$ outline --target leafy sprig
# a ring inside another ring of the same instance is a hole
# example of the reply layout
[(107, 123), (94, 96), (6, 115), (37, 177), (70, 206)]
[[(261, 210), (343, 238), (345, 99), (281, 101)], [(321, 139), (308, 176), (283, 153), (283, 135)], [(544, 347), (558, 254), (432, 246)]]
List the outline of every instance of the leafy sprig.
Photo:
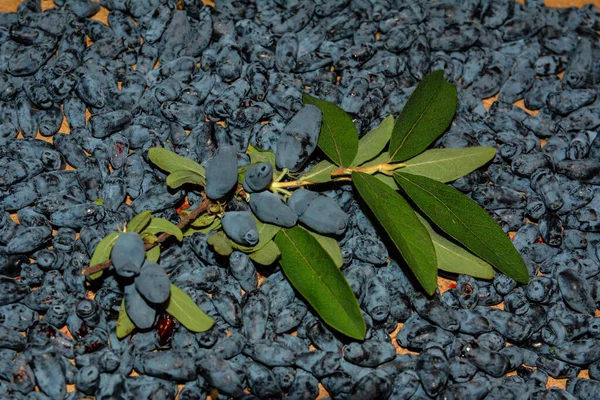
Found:
[[(495, 156), (495, 148), (475, 147), (463, 149), (427, 149), (448, 127), (453, 118), (457, 103), (456, 88), (445, 80), (442, 71), (434, 71), (420, 82), (396, 120), (390, 115), (377, 127), (359, 139), (355, 126), (348, 114), (336, 105), (307, 94), (303, 95), (304, 103), (314, 105), (322, 111), (322, 124), (317, 145), (327, 157), (299, 176), (286, 170), (277, 170), (274, 153), (249, 146), (247, 152), (252, 164), (271, 162), (275, 176), (269, 189), (286, 200), (296, 188), (330, 182), (353, 183), (362, 202), (374, 216), (383, 233), (389, 238), (426, 292), (431, 295), (436, 289), (438, 269), (488, 279), (493, 277), (493, 267), (520, 282), (527, 283), (529, 278), (525, 264), (507, 236), (493, 219), (474, 201), (446, 184), (483, 166)], [(162, 221), (147, 214), (134, 218), (128, 225), (130, 229), (146, 230), (147, 250), (157, 249), (151, 256), (159, 258), (158, 245), (174, 234), (178, 240), (198, 232), (211, 234), (207, 240), (217, 253), (227, 256), (235, 250), (246, 252), (255, 263), (270, 265), (278, 261), (288, 280), (328, 325), (352, 338), (364, 339), (366, 328), (358, 303), (340, 268), (343, 263), (337, 239), (300, 227), (282, 228), (256, 220), (260, 239), (255, 246), (242, 246), (233, 242), (221, 229), (220, 218), (226, 211), (223, 204), (216, 204), (206, 201), (192, 212), (184, 212), (176, 230), (161, 226)], [(204, 168), (196, 163), (162, 148), (152, 148), (148, 153), (150, 160), (160, 168), (168, 172), (167, 183), (172, 189), (187, 184), (204, 186), (206, 182)], [(167, 310), (189, 329), (199, 329), (193, 323), (189, 309), (197, 307), (192, 301), (179, 296), (180, 289), (173, 288)], [(95, 273), (111, 265), (106, 252), (119, 234), (114, 233), (103, 239), (84, 274)], [(241, 188), (247, 166), (238, 170), (238, 186), (233, 195), (248, 202), (250, 196)], [(130, 331), (131, 325), (121, 313), (119, 320), (121, 328)], [(155, 236), (161, 228), (164, 234)]]

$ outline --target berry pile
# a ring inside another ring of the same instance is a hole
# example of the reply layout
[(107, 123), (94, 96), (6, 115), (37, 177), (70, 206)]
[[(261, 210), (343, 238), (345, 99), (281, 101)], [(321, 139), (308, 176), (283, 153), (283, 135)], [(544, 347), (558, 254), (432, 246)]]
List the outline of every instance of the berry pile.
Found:
[[(0, 397), (15, 399), (144, 399), (203, 399), (215, 388), (219, 398), (316, 398), (319, 382), (335, 399), (595, 399), (600, 391), (600, 317), (595, 316), (600, 302), (600, 152), (600, 86), (600, 9), (592, 5), (564, 9), (546, 8), (541, 1), (488, 1), (298, 0), (216, 1), (212, 8), (196, 0), (54, 0), (55, 7), (42, 11), (39, 0), (24, 0), (16, 13), (0, 13)], [(384, 242), (348, 185), (312, 191), (298, 189), (285, 203), (268, 189), (276, 167), (299, 173), (318, 162), (317, 139), (321, 121), (317, 108), (302, 103), (302, 91), (337, 104), (352, 115), (361, 136), (390, 114), (397, 115), (418, 81), (432, 70), (444, 70), (446, 79), (459, 87), (459, 108), (449, 131), (436, 142), (436, 147), (459, 148), (480, 145), (497, 148), (497, 156), (486, 170), (478, 170), (451, 183), (487, 209), (507, 232), (515, 232), (513, 243), (527, 263), (532, 282), (523, 286), (499, 273), (491, 281), (458, 275), (456, 287), (428, 299)], [(335, 236), (342, 247), (342, 270), (361, 305), (368, 327), (366, 341), (356, 343), (335, 334), (314, 315), (276, 266), (259, 270), (265, 277), (259, 285), (256, 265), (240, 250), (222, 258), (209, 247), (207, 234), (197, 233), (178, 242), (165, 243), (158, 264), (147, 260), (140, 234), (121, 233), (110, 255), (114, 268), (93, 282), (81, 275), (101, 239), (145, 210), (177, 224), (184, 199), (194, 208), (203, 201), (202, 193), (186, 187), (168, 189), (163, 172), (148, 162), (147, 149), (161, 146), (205, 166), (207, 178), (206, 197), (219, 200), (236, 186), (238, 168), (249, 165), (248, 144), (277, 153), (275, 164), (261, 163), (247, 169), (242, 187), (250, 194), (250, 210), (231, 200), (222, 221), (224, 232), (239, 245), (251, 245), (259, 239), (252, 213), (262, 221), (289, 227), (299, 222), (318, 232)], [(153, 306), (166, 300), (173, 283), (217, 322), (211, 330), (195, 334)], [(121, 341), (114, 332), (122, 299), (139, 330)], [(568, 378), (566, 389), (546, 388), (549, 378)], [(100, 4), (109, 10), (108, 25), (90, 18), (100, 12)], [(481, 100), (498, 94), (498, 101), (487, 111)], [(393, 341), (419, 354), (397, 354)], [(521, 99), (534, 115), (512, 105)], [(65, 116), (71, 133), (58, 133)], [(584, 369), (590, 379), (576, 377)]]

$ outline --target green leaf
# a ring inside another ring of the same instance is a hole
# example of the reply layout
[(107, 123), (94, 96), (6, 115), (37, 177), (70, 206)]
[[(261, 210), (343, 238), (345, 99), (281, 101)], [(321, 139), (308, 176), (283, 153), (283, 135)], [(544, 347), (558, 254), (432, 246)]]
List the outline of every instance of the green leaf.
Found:
[(158, 245), (146, 251), (146, 258), (154, 262), (158, 262), (161, 253), (160, 248)]
[(342, 272), (338, 269), (329, 255), (310, 232), (300, 226), (282, 229), (275, 238), (275, 242), (281, 250), (282, 254), (280, 264), (284, 273), (294, 287), (316, 311), (325, 323), (344, 334), (354, 339), (363, 340), (366, 333), (366, 326), (358, 303)]
[(375, 128), (362, 137), (359, 141), (357, 154), (351, 165), (351, 167), (359, 166), (365, 162), (372, 159), (381, 153), (389, 141), (394, 127), (394, 119), (392, 115), (390, 115), (383, 120), (378, 127)]
[(216, 214), (201, 214), (200, 216), (193, 221), (192, 221), (190, 225), (196, 228), (200, 228), (210, 226), (214, 222), (216, 218)]
[(251, 165), (264, 162), (269, 162), (273, 167), (274, 172), (279, 172), (276, 166), (276, 155), (272, 151), (260, 149), (249, 144), (246, 153), (250, 158), (251, 164), (238, 168), (238, 183), (243, 183), (246, 171)]
[(392, 176), (387, 175), (379, 173), (372, 175), (379, 180), (384, 183), (392, 189), (395, 190), (399, 190), (399, 188), (396, 182)]
[(445, 81), (443, 70), (437, 70), (425, 76), (415, 89), (397, 118), (390, 141), (389, 152), (391, 156), (391, 160), (396, 162), (406, 160), (422, 152), (439, 136), (447, 129), (452, 120), (456, 110), (457, 102), (457, 91), (454, 85)]
[(389, 237), (405, 260), (419, 282), (429, 294), (433, 294), (437, 286), (437, 265), (435, 249), (427, 231), (407, 201), (398, 193), (374, 177), (365, 173), (353, 172), (352, 177), (353, 182), (360, 196), (370, 209), (384, 229)]
[(103, 205), (103, 200), (100, 196), (100, 198), (96, 199), (93, 203), (97, 205)]
[(387, 163), (390, 157), (388, 152), (385, 152), (370, 160), (362, 164), (361, 166), (364, 167), (372, 166), (383, 163)]
[(148, 152), (148, 156), (151, 161), (160, 168), (170, 173), (173, 173), (180, 170), (185, 170), (193, 172), (205, 179), (205, 169), (199, 164), (187, 158), (181, 156), (171, 151), (158, 147), (153, 147)]
[(252, 164), (264, 162), (268, 162), (272, 164), (275, 170), (276, 161), (276, 155), (272, 151), (260, 149), (249, 144), (246, 153), (250, 158)]
[(331, 172), (338, 168), (335, 164), (333, 164), (327, 160), (323, 160), (318, 163), (305, 174), (301, 176), (298, 180), (305, 183), (322, 183), (332, 181)]
[(207, 243), (212, 246), (217, 253), (223, 256), (228, 256), (234, 251), (232, 246), (233, 242), (229, 239), (223, 231), (219, 231), (207, 237)]
[(125, 300), (123, 299), (121, 303), (120, 309), (117, 321), (116, 328), (116, 333), (118, 338), (121, 339), (127, 336), (136, 328), (134, 324), (129, 317), (126, 310), (125, 305)]
[(319, 244), (328, 254), (332, 259), (336, 267), (340, 268), (343, 264), (343, 259), (340, 247), (336, 239), (328, 236), (322, 235), (312, 231), (309, 231), (312, 236), (316, 239)]
[(419, 218), (430, 234), (436, 252), (438, 265), (438, 269), (458, 274), (464, 274), (483, 279), (493, 279), (495, 274), (491, 265), (483, 260), (477, 257), (463, 248), (457, 245), (436, 232), (424, 218), (418, 215)]
[(424, 176), (442, 182), (451, 182), (467, 174), (484, 165), (494, 157), (497, 151), (494, 148), (482, 146), (477, 147), (463, 148), (430, 149), (411, 159), (405, 162), (406, 166), (401, 172)]
[(167, 176), (166, 181), (167, 185), (172, 188), (178, 188), (183, 185), (186, 184), (200, 185), (203, 186), (205, 185), (205, 177), (201, 176), (195, 172), (187, 170), (181, 169), (182, 170), (177, 170)]
[(186, 237), (191, 236), (196, 233), (198, 233), (205, 234), (209, 232), (218, 230), (221, 226), (221, 220), (219, 219), (215, 219), (211, 224), (205, 227), (201, 227), (199, 228), (189, 225), (183, 229), (183, 236)]
[(312, 104), (319, 108), (322, 112), (322, 122), (321, 129), (318, 141), (318, 147), (337, 165), (344, 167), (349, 167), (357, 154), (358, 146), (358, 135), (353, 121), (345, 111), (333, 103), (316, 98), (304, 92), (302, 96), (304, 104)]
[(430, 220), (442, 229), (446, 233), (476, 255), (486, 261), (506, 275), (522, 283), (529, 283), (528, 271), (524, 262), (511, 241), (493, 218), (475, 202), (455, 189), (447, 185), (422, 176), (396, 172), (394, 176), (400, 186), (420, 209), (427, 215)]
[(150, 222), (149, 225), (144, 228), (142, 232), (147, 233), (167, 233), (176, 237), (179, 241), (183, 240), (183, 234), (180, 228), (176, 225), (166, 219), (157, 217), (153, 217)]
[(272, 241), (273, 237), (278, 233), (281, 227), (259, 221), (256, 217), (254, 217), (259, 235), (259, 239), (258, 243), (254, 246), (250, 247), (236, 244), (232, 242), (232, 248), (248, 253), (254, 252), (259, 250), (263, 247), (268, 243)]
[(261, 265), (267, 266), (271, 265), (278, 260), (281, 255), (280, 249), (273, 240), (268, 242), (259, 250), (248, 254), (249, 258), (255, 262)]
[(127, 231), (140, 233), (150, 222), (152, 217), (150, 211), (146, 210), (138, 214), (132, 218), (127, 225)]
[[(114, 232), (109, 234), (100, 241), (97, 246), (90, 260), (89, 266), (93, 266), (106, 261), (110, 258), (111, 251), (119, 235), (119, 232)], [(103, 271), (98, 272), (90, 275), (90, 279), (94, 280), (98, 278), (102, 275)]]
[(190, 297), (186, 293), (176, 286), (171, 284), (170, 298), (163, 304), (165, 311), (177, 319), (184, 327), (193, 332), (204, 332), (210, 330), (214, 324), (214, 320), (202, 311)]

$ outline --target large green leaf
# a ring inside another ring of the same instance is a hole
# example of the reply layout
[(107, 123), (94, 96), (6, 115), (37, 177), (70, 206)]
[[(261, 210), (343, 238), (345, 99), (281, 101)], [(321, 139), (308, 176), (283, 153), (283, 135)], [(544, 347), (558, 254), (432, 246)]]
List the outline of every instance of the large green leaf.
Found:
[(489, 263), (506, 275), (522, 283), (529, 283), (529, 275), (525, 264), (511, 241), (493, 218), (475, 202), (455, 189), (449, 186), (426, 177), (398, 172), (393, 175), (402, 189), (427, 216), (434, 223), (450, 236), (463, 245), (473, 253)]
[(267, 266), (271, 265), (278, 260), (281, 255), (280, 249), (273, 240), (271, 240), (265, 244), (262, 248), (254, 252), (248, 254), (249, 258), (258, 264)]
[(138, 214), (131, 219), (127, 225), (127, 231), (139, 233), (150, 223), (152, 217), (150, 211), (146, 210)]
[(184, 327), (193, 332), (204, 332), (212, 328), (214, 324), (214, 320), (202, 311), (190, 297), (183, 291), (171, 283), (170, 297), (163, 305), (165, 311), (177, 319)]
[(322, 183), (332, 181), (331, 172), (338, 168), (336, 165), (327, 160), (323, 160), (318, 163), (305, 174), (298, 178), (299, 182), (309, 183), (307, 182), (316, 183)]
[(167, 233), (176, 237), (179, 241), (183, 240), (183, 234), (180, 228), (176, 225), (166, 219), (158, 217), (153, 217), (150, 222), (143, 230), (144, 233), (154, 233), (152, 234), (161, 233)]
[(303, 103), (315, 105), (322, 111), (322, 122), (321, 129), (318, 141), (318, 147), (337, 165), (344, 167), (349, 167), (357, 154), (358, 146), (358, 136), (356, 128), (352, 120), (345, 111), (333, 103), (316, 98), (306, 93), (303, 93)]
[(193, 172), (205, 179), (205, 169), (199, 164), (187, 158), (181, 156), (171, 151), (158, 147), (149, 149), (148, 154), (149, 159), (160, 168), (171, 173), (173, 173), (179, 170), (185, 170)]
[(200, 175), (195, 172), (188, 170), (181, 169), (173, 172), (168, 175), (166, 181), (167, 185), (171, 188), (178, 188), (185, 184), (199, 185), (203, 186), (205, 185), (205, 181), (204, 177)]
[(373, 176), (379, 180), (384, 183), (392, 189), (395, 190), (399, 190), (399, 188), (396, 182), (392, 176), (386, 175), (381, 173), (377, 173), (373, 175)]
[(374, 177), (365, 173), (353, 172), (352, 177), (353, 182), (360, 196), (370, 209), (400, 253), (403, 257), (419, 282), (429, 294), (433, 294), (437, 286), (437, 266), (435, 250), (429, 234), (407, 201), (398, 193)]
[(422, 216), (417, 215), (430, 234), (437, 256), (438, 269), (458, 274), (466, 274), (477, 278), (486, 279), (492, 279), (495, 275), (492, 266), (488, 263), (474, 255), (465, 249), (457, 245), (436, 232), (426, 220)]
[(129, 335), (136, 327), (129, 317), (126, 310), (125, 305), (125, 301), (123, 298), (121, 305), (117, 321), (116, 328), (116, 333), (118, 338), (121, 339)]
[(391, 160), (396, 162), (406, 160), (422, 152), (440, 135), (447, 129), (455, 114), (457, 103), (457, 91), (454, 85), (444, 80), (444, 71), (438, 70), (427, 75), (417, 86), (397, 118), (391, 138), (389, 149)]
[[(93, 266), (106, 261), (110, 258), (111, 251), (119, 235), (119, 232), (114, 232), (109, 234), (100, 241), (97, 246), (90, 260), (89, 266)], [(90, 275), (90, 279), (94, 280), (100, 277), (103, 273), (103, 271), (100, 271)]]
[(343, 265), (343, 257), (338, 243), (336, 239), (329, 236), (322, 235), (312, 231), (309, 231), (315, 238), (319, 243), (323, 249), (327, 252), (334, 262), (335, 266), (339, 268)]
[(338, 269), (329, 255), (310, 232), (299, 226), (283, 229), (275, 236), (275, 242), (282, 252), (280, 263), (284, 273), (294, 287), (308, 302), (325, 322), (333, 328), (354, 339), (363, 340), (366, 333), (366, 326), (358, 303), (342, 272)]
[(359, 166), (369, 160), (373, 159), (381, 153), (390, 140), (394, 125), (394, 119), (392, 115), (390, 115), (383, 120), (378, 127), (375, 128), (362, 137), (359, 141), (357, 154), (351, 165), (351, 167)]
[(496, 150), (490, 147), (480, 146), (479, 147), (461, 148), (430, 149), (411, 159), (405, 162), (406, 166), (401, 172), (424, 176), (442, 182), (450, 182), (463, 176), (484, 165), (495, 156)]

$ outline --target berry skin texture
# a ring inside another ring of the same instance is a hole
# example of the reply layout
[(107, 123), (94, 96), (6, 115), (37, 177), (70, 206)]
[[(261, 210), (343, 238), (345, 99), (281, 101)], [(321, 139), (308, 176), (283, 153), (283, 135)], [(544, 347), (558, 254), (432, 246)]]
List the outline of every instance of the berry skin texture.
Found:
[(143, 239), (138, 233), (132, 232), (126, 232), (119, 235), (111, 252), (111, 261), (118, 275), (127, 278), (135, 277), (140, 274), (140, 270), (145, 260), (145, 245)]
[(243, 211), (228, 211), (223, 217), (221, 222), (222, 222), (223, 229), (228, 236), (236, 243), (247, 246), (253, 246), (257, 244), (259, 240), (259, 235), (256, 223), (251, 212)]
[(270, 184), (271, 184), (273, 176), (273, 166), (268, 162), (263, 162), (250, 166), (247, 170), (244, 179), (243, 186), (247, 193), (259, 192), (267, 189)]
[(231, 146), (225, 146), (218, 149), (213, 157), (206, 162), (206, 187), (205, 194), (212, 200), (216, 200), (222, 198), (236, 186), (238, 174), (237, 165), (237, 153), (235, 147)]
[(250, 208), (256, 217), (263, 222), (285, 227), (292, 227), (296, 224), (298, 219), (296, 214), (289, 206), (284, 203), (278, 195), (267, 191), (257, 193), (253, 193), (250, 198)]
[(277, 167), (281, 169), (286, 168), (293, 172), (298, 171), (306, 162), (317, 146), (321, 126), (322, 114), (318, 108), (312, 105), (305, 105), (288, 123), (281, 134), (277, 145), (276, 160)]
[(148, 304), (138, 291), (135, 285), (132, 284), (125, 287), (124, 295), (126, 312), (131, 320), (138, 329), (147, 329), (153, 326), (156, 318), (156, 312), (155, 308)]
[(334, 200), (328, 197), (320, 195), (311, 202), (303, 214), (299, 218), (300, 222), (317, 232), (323, 234), (330, 234), (341, 235), (345, 230), (348, 223), (348, 216), (337, 204)]
[(295, 190), (288, 200), (287, 205), (291, 207), (298, 216), (302, 216), (312, 201), (320, 195), (316, 192), (312, 191), (302, 188), (298, 188), (300, 189)]
[(156, 263), (149, 260), (146, 260), (143, 265), (139, 276), (135, 277), (135, 286), (137, 290), (142, 296), (143, 298), (152, 303), (163, 303), (169, 298), (170, 292), (170, 281), (164, 269)]

